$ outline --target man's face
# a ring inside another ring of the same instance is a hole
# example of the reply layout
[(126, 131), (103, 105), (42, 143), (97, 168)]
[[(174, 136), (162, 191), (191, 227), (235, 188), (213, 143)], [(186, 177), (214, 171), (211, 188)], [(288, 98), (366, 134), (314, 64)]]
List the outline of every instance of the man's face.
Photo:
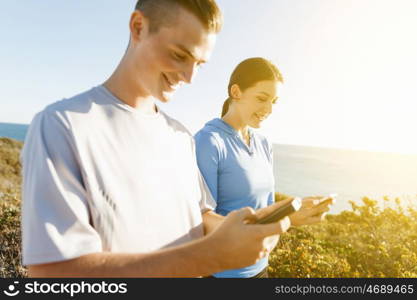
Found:
[(201, 22), (193, 15), (182, 8), (178, 8), (176, 21), (170, 26), (161, 26), (157, 32), (149, 34), (146, 27), (141, 33), (138, 41), (133, 44), (132, 60), (132, 75), (138, 87), (145, 96), (152, 96), (164, 102), (169, 101), (176, 89), (180, 87), (183, 83), (190, 83), (200, 65), (207, 62), (214, 47), (216, 37), (216, 33), (209, 33)]

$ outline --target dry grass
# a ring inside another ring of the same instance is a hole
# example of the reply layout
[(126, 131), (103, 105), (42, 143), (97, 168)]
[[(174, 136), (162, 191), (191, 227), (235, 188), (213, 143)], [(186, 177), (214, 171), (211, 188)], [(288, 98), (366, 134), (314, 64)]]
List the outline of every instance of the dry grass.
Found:
[(21, 194), (20, 190), (21, 180), (21, 167), (19, 159), (20, 151), (22, 147), (23, 143), (6, 138), (0, 138), (0, 277), (23, 277), (27, 275), (26, 270), (21, 265), (21, 256), (20, 209), (20, 204)]
[[(387, 208), (382, 210), (376, 207), (376, 201), (364, 197), (362, 206), (352, 204), (352, 211), (346, 211), (334, 216), (328, 216), (327, 220), (321, 224), (292, 229), (281, 237), (278, 247), (271, 253), (269, 270), (271, 277), (417, 277), (417, 210), (409, 208), (402, 208), (399, 201), (396, 209)], [(0, 277), (27, 277), (27, 270), (21, 266), (20, 202), (21, 168), (19, 158), (22, 143), (6, 138), (0, 138)]]

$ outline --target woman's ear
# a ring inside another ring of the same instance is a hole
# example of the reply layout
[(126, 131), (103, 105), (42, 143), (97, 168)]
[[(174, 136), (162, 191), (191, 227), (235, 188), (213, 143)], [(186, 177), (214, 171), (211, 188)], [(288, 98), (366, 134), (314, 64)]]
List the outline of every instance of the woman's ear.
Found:
[(235, 100), (239, 100), (241, 97), (242, 92), (241, 92), (240, 88), (237, 84), (233, 84), (231, 87), (230, 94), (231, 92), (231, 97)]

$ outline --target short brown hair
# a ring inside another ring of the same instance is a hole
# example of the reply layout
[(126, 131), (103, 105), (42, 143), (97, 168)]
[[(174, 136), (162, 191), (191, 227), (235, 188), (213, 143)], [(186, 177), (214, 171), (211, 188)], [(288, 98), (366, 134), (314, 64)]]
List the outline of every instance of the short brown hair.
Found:
[(173, 24), (177, 15), (175, 10), (181, 7), (191, 13), (199, 19), (209, 32), (217, 33), (221, 30), (223, 23), (223, 17), (221, 12), (215, 1), (216, 0), (138, 0), (135, 9), (141, 11), (149, 21), (149, 31), (153, 33), (157, 32), (161, 26)]

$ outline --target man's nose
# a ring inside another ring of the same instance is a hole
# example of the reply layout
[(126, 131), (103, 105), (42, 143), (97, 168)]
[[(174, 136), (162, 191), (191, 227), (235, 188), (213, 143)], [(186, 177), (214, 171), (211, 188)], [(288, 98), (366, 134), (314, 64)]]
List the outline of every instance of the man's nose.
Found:
[(272, 112), (273, 104), (271, 101), (267, 101), (266, 105), (265, 106), (265, 111), (269, 114), (273, 113)]
[(189, 84), (193, 82), (192, 81), (197, 71), (198, 66), (197, 65), (196, 63), (192, 63), (192, 64), (187, 65), (185, 69), (181, 72), (180, 73), (180, 79), (184, 82)]

